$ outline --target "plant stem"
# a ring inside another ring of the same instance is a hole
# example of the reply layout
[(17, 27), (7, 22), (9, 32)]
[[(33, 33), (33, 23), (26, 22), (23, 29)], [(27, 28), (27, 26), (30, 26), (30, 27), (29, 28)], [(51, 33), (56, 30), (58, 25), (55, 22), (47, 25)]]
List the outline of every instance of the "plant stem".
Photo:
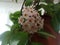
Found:
[(29, 37), (27, 43), (27, 45), (31, 45), (31, 42), (32, 34), (29, 34), (28, 37)]
[(22, 12), (23, 6), (26, 0), (24, 0), (23, 5), (22, 3), (21, 14), (22, 16)]

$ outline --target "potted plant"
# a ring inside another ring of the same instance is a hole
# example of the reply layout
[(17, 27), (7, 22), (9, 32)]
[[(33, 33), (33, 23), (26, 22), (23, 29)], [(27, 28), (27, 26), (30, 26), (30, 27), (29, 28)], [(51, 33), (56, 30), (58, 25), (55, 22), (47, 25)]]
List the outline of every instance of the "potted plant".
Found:
[[(10, 31), (7, 31), (0, 36), (0, 40), (2, 41), (2, 45), (59, 45), (60, 44), (58, 40), (60, 35), (58, 34), (59, 28), (58, 27), (60, 26), (59, 23), (60, 25), (59, 21), (60, 23), (59, 19), (60, 17), (58, 16), (59, 14), (60, 9), (59, 11), (60, 7), (59, 9), (60, 5), (59, 7), (60, 3), (56, 4), (50, 3), (40, 2), (40, 0), (24, 0), (21, 10), (22, 11), (18, 11), (14, 13), (11, 13), (10, 15), (10, 19), (13, 23), (13, 25), (12, 26), (6, 25), (9, 26), (11, 28)], [(42, 7), (45, 11), (43, 15), (41, 15), (41, 9)]]

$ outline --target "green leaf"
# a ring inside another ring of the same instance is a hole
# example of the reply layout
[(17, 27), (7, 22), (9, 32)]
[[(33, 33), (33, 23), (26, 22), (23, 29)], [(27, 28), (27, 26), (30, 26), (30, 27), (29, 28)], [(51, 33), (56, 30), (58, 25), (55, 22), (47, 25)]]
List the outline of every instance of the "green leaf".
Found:
[(12, 34), (12, 39), (14, 40), (16, 40), (19, 39), (17, 40), (22, 39), (26, 36), (27, 38), (28, 34), (28, 33), (20, 31), (21, 32), (14, 33), (13, 31)]
[(21, 15), (21, 12), (20, 11), (16, 11), (16, 12), (10, 14), (10, 19), (14, 24), (17, 23), (18, 23), (18, 17), (22, 16)]
[(0, 35), (1, 36), (0, 39), (2, 41), (2, 45), (6, 45), (9, 44), (10, 39), (11, 35), (11, 32), (9, 31), (8, 31), (4, 32), (4, 33)]
[(28, 38), (26, 39), (21, 39), (19, 43), (17, 44), (20, 45), (27, 45), (28, 43)]
[(32, 45), (43, 45), (43, 44), (35, 42), (33, 42)]
[(60, 29), (60, 3), (56, 4), (51, 3), (45, 6), (43, 4), (42, 6), (51, 17), (52, 17), (51, 22), (51, 26), (53, 27), (54, 31), (58, 33)]
[(26, 0), (25, 3), (26, 6), (28, 6), (32, 4), (33, 0)]
[(45, 9), (45, 10), (49, 15), (53, 17), (55, 12), (53, 11), (55, 11), (54, 8), (54, 4), (52, 3), (47, 4), (49, 5), (41, 5), (41, 7)]
[(14, 24), (13, 26), (12, 24), (11, 31), (16, 32), (18, 32), (22, 30), (22, 28), (20, 24)]
[(20, 40), (19, 41), (18, 45), (25, 45), (28, 38), (28, 33), (24, 32), (16, 32), (18, 33), (13, 33), (11, 39), (11, 43), (14, 41)]
[(60, 29), (60, 20), (59, 22), (60, 16), (59, 15), (55, 15), (52, 19), (51, 24), (54, 29), (54, 31), (58, 33)]
[(46, 32), (37, 32), (39, 33), (46, 36), (54, 38), (57, 38), (55, 36)]
[(43, 7), (48, 14), (52, 17), (51, 21), (51, 25), (54, 29), (54, 31), (58, 33), (60, 29), (60, 3), (56, 4), (51, 3), (45, 6), (43, 5), (40, 7)]
[(54, 29), (54, 31), (58, 33), (60, 29), (60, 4), (55, 4), (54, 7), (54, 11), (55, 9), (54, 13), (55, 12), (53, 17), (52, 18), (51, 24)]
[[(0, 38), (1, 42), (2, 40), (2, 45), (8, 45), (6, 44), (14, 45), (15, 42), (15, 45), (19, 44), (20, 45), (25, 45), (28, 38), (28, 33), (24, 32), (18, 32), (16, 33), (8, 31), (4, 33), (3, 33)], [(19, 42), (20, 40), (20, 44)]]

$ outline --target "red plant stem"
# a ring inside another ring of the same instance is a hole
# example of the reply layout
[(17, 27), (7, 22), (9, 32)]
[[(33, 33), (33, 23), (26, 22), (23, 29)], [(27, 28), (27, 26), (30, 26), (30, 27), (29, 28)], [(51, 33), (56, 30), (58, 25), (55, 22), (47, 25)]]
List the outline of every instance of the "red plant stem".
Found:
[(51, 23), (50, 23), (52, 18), (49, 14), (45, 13), (44, 16), (41, 17), (44, 19), (44, 29), (45, 31), (50, 33), (56, 36), (57, 36), (57, 33), (56, 33), (51, 25)]
[(55, 36), (57, 36), (57, 33), (53, 31), (55, 30), (50, 26), (52, 25), (48, 24), (45, 23), (44, 25), (44, 29), (48, 32), (54, 35)]

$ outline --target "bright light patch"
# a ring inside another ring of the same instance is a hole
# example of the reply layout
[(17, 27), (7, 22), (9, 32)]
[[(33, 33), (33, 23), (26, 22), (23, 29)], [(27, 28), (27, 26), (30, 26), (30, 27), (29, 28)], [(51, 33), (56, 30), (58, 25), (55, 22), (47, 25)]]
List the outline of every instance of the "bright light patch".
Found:
[(0, 40), (0, 45), (1, 45), (2, 42)]

